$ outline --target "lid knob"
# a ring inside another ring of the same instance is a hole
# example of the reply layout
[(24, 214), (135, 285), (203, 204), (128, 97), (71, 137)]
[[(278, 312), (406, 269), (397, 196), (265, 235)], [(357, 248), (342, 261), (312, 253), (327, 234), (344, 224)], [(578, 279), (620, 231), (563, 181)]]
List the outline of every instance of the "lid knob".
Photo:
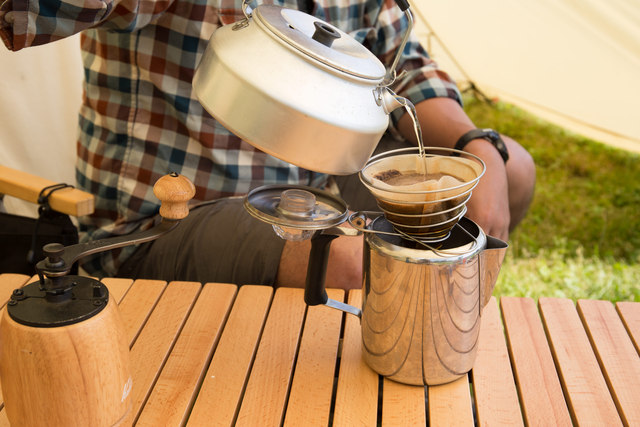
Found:
[(314, 194), (308, 191), (299, 189), (287, 189), (281, 193), (281, 200), (277, 209), (285, 215), (287, 215), (303, 217), (312, 215), (316, 204), (316, 198)]
[(342, 36), (335, 29), (326, 23), (321, 21), (315, 21), (314, 25), (316, 29), (313, 35), (312, 34), (312, 39), (317, 41), (325, 46), (330, 47), (336, 39), (340, 38)]

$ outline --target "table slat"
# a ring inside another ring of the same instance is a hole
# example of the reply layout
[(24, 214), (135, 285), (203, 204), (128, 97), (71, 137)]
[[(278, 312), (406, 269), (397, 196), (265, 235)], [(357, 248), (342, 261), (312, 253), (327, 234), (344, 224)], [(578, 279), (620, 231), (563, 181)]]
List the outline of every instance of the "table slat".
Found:
[(132, 279), (112, 278), (104, 278), (100, 281), (108, 288), (109, 292), (111, 298), (115, 298), (116, 301), (119, 305), (122, 300), (132, 285), (134, 281)]
[(468, 377), (466, 375), (456, 380), (446, 384), (435, 386), (429, 386), (427, 399), (428, 403), (429, 419), (429, 425), (434, 426), (473, 426), (474, 422), (469, 383)]
[(640, 376), (640, 359), (612, 303), (608, 301), (584, 300), (578, 300), (578, 311), (584, 323), (602, 370), (619, 413), (625, 425), (640, 425), (640, 390), (639, 386)]
[[(294, 427), (309, 425), (328, 425), (331, 408), (331, 403), (343, 313), (338, 310), (320, 305), (308, 307), (299, 351), (287, 407), (284, 425)], [(336, 289), (327, 289), (328, 297), (340, 301), (344, 301), (345, 291)]]
[[(333, 426), (343, 426), (347, 427), (365, 425), (376, 425), (377, 419), (378, 388), (379, 376), (367, 366), (361, 356), (362, 348), (360, 325), (360, 320), (352, 315), (346, 315), (345, 320), (345, 326), (339, 372)], [(359, 308), (362, 304), (362, 290), (350, 290), (348, 298), (348, 303)]]
[(483, 310), (481, 318), (481, 326), (476, 359), (472, 371), (472, 377), (478, 422), (482, 426), (496, 426), (500, 425), (511, 426), (523, 425), (523, 419), (504, 334), (496, 299), (492, 296)]
[(201, 289), (201, 284), (193, 282), (171, 282), (158, 302), (131, 350), (131, 362), (133, 383), (132, 394), (132, 412), (133, 420), (137, 419), (140, 410), (147, 398), (155, 381), (159, 374), (178, 335)]
[(555, 361), (561, 376), (562, 383), (572, 416), (576, 424), (613, 426), (622, 424), (614, 403), (609, 391), (574, 304), (571, 300), (556, 298), (539, 298), (539, 304)]
[(196, 401), (188, 421), (188, 426), (230, 426), (234, 423), (249, 374), (271, 301), (273, 291), (272, 287), (244, 285), (240, 288), (222, 335), (217, 346)]
[(237, 290), (237, 285), (209, 283), (204, 286), (157, 381), (149, 398), (135, 426), (175, 426), (184, 425), (211, 357), (217, 343)]
[(167, 283), (163, 281), (147, 280), (136, 280), (122, 300), (119, 305), (119, 309), (129, 343), (132, 347), (137, 337), (165, 289)]
[(383, 382), (382, 417), (382, 426), (396, 426), (400, 427), (405, 426), (427, 426), (426, 405), (426, 391), (424, 386), (414, 386), (402, 384), (385, 378)]
[(262, 336), (237, 420), (236, 426), (279, 426), (283, 420), (287, 394), (290, 386), (306, 308), (303, 295), (304, 289), (278, 288), (275, 293)]
[(616, 308), (633, 342), (637, 352), (640, 354), (640, 302), (616, 302)]
[(527, 425), (540, 425), (571, 426), (572, 422), (550, 349), (535, 301), (530, 298), (502, 297), (500, 301), (505, 329), (514, 373), (517, 383), (524, 417)]

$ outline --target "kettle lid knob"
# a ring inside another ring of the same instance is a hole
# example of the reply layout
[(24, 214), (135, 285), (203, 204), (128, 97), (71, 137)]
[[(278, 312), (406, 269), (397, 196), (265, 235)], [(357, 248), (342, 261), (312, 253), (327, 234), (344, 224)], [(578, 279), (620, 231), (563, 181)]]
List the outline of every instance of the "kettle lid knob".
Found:
[(336, 39), (340, 38), (341, 36), (339, 32), (329, 25), (321, 21), (315, 21), (314, 25), (316, 29), (313, 35), (312, 34), (312, 39), (317, 41), (325, 46), (330, 47)]

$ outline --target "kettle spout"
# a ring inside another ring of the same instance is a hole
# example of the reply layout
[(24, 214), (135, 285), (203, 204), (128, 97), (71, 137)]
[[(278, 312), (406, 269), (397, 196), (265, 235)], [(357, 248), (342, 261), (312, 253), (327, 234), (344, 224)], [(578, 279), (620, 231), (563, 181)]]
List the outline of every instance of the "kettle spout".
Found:
[(399, 108), (404, 107), (406, 108), (408, 100), (406, 98), (396, 95), (392, 90), (385, 86), (379, 86), (374, 90), (374, 94), (377, 105), (381, 106), (387, 115), (393, 111)]
[(500, 239), (486, 235), (487, 240), (485, 249), (480, 254), (480, 295), (481, 307), (483, 307), (489, 302), (499, 274), (501, 266), (508, 248), (508, 244)]

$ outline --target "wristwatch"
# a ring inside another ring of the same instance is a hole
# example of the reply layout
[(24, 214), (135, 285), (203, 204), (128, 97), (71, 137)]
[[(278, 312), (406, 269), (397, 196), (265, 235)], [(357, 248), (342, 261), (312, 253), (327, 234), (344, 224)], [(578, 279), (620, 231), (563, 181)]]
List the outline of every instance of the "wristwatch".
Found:
[[(505, 143), (502, 139), (499, 133), (492, 129), (473, 129), (462, 135), (455, 144), (454, 149), (462, 151), (469, 142), (475, 139), (484, 139), (488, 141), (497, 149), (505, 163), (506, 163), (509, 158), (508, 150)], [(454, 155), (459, 155), (459, 153), (454, 153)]]

